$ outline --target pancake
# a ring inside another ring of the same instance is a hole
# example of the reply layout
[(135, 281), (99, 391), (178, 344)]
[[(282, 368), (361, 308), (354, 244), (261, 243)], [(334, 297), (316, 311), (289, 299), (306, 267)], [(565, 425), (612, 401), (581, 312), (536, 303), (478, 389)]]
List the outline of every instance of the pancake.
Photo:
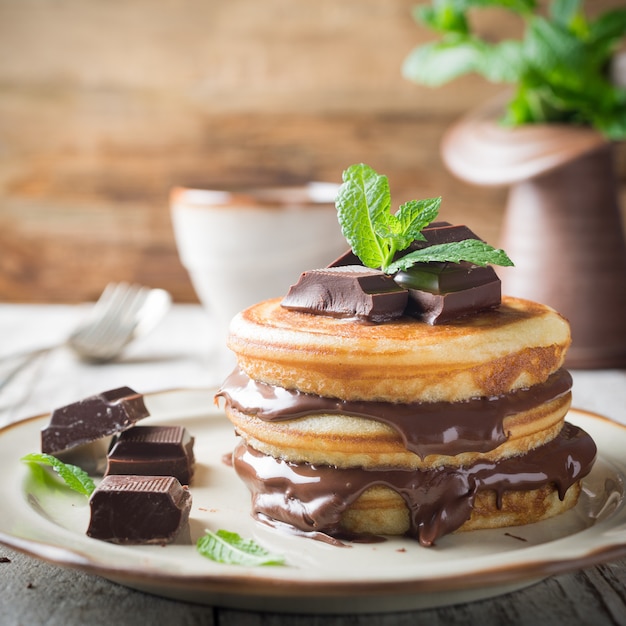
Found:
[(264, 520), (274, 520), (294, 527), (305, 533), (326, 533), (331, 536), (341, 536), (347, 533), (373, 535), (411, 535), (427, 547), (442, 535), (460, 530), (472, 530), (535, 522), (563, 512), (575, 505), (579, 491), (579, 481), (588, 472), (597, 452), (591, 438), (581, 429), (566, 423), (558, 438), (525, 454), (495, 462), (481, 460), (468, 466), (411, 470), (389, 467), (376, 470), (359, 467), (345, 468), (288, 462), (263, 454), (240, 441), (233, 456), (234, 467), (251, 492), (253, 514)]
[[(483, 402), (441, 403), (435, 404), (391, 405), (363, 403), (356, 406), (338, 402), (335, 414), (323, 413), (328, 404), (319, 402), (319, 411), (313, 408), (315, 397), (302, 399), (302, 395), (295, 396), (288, 407), (277, 413), (263, 414), (260, 393), (246, 398), (241, 385), (259, 387), (239, 370), (228, 378), (221, 393), (227, 399), (226, 412), (237, 431), (246, 442), (259, 451), (288, 461), (349, 467), (357, 465), (367, 468), (394, 466), (419, 469), (442, 466), (457, 466), (474, 462), (479, 458), (493, 461), (521, 454), (550, 441), (559, 434), (571, 402), (571, 376), (561, 369), (540, 392), (519, 391)], [(299, 404), (305, 403), (306, 416), (297, 417)], [(361, 416), (369, 408), (371, 414), (369, 418)], [(462, 420), (467, 425), (463, 431), (459, 425)]]
[(590, 471), (597, 450), (589, 435), (565, 422), (571, 399), (571, 377), (562, 365), (571, 340), (568, 322), (549, 306), (504, 296), (500, 307), (434, 326), (407, 316), (377, 324), (285, 309), (278, 298), (261, 302), (237, 314), (230, 326), (229, 346), (237, 357), (237, 368), (217, 392), (240, 439), (233, 456), (233, 466), (252, 494), (252, 514), (262, 521), (313, 536), (410, 535), (427, 547), (446, 533), (535, 522), (559, 514), (577, 503), (581, 479)]
[(239, 366), (254, 380), (317, 395), (344, 399), (397, 402), (453, 402), (476, 397), (498, 395), (544, 382), (549, 375), (561, 367), (571, 340), (568, 322), (550, 307), (525, 300), (504, 296), (500, 308), (438, 326), (432, 326), (407, 317), (380, 325), (290, 311), (280, 306), (280, 299), (264, 301), (238, 314), (231, 323), (228, 345), (236, 355)]

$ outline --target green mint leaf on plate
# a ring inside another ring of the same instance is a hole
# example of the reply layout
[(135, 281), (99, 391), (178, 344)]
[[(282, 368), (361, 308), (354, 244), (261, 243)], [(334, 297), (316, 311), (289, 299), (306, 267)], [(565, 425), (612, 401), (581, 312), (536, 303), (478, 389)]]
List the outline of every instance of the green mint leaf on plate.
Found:
[(85, 471), (78, 467), (73, 465), (64, 463), (57, 458), (51, 455), (43, 453), (30, 453), (21, 458), (23, 462), (42, 464), (51, 467), (60, 477), (68, 487), (86, 496), (90, 496), (95, 489), (95, 485), (93, 481)]
[(434, 198), (410, 201), (400, 206), (396, 214), (390, 212), (391, 200), (388, 179), (364, 164), (357, 164), (349, 167), (343, 174), (343, 182), (337, 194), (336, 205), (340, 225), (343, 233), (355, 254), (365, 266), (393, 274), (418, 262), (440, 261), (457, 263), (465, 261), (479, 265), (493, 264), (502, 265), (513, 265), (508, 256), (501, 250), (497, 250), (478, 240), (469, 240), (429, 247), (411, 253), (394, 262), (394, 256), (407, 248), (415, 241), (426, 241), (421, 231), (437, 218), (442, 198)]
[(246, 566), (265, 566), (284, 565), (286, 560), (281, 556), (272, 554), (250, 539), (243, 538), (237, 533), (225, 530), (219, 530), (215, 533), (205, 528), (205, 535), (199, 538), (197, 542), (197, 550), (203, 556), (219, 563)]
[(475, 239), (468, 239), (464, 241), (435, 245), (411, 252), (390, 265), (388, 269), (389, 273), (393, 273), (407, 269), (416, 263), (435, 262), (450, 262), (457, 263), (464, 261), (481, 266), (489, 264), (504, 266), (513, 266), (512, 262), (506, 253), (500, 249), (496, 249), (482, 241)]

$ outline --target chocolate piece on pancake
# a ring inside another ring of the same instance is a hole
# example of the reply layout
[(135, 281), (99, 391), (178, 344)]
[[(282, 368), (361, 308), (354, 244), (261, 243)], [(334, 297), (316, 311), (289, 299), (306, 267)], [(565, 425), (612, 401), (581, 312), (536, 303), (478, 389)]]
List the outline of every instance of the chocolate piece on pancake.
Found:
[(408, 292), (394, 281), (392, 277), (379, 270), (367, 268), (361, 265), (353, 265), (320, 269), (303, 272), (298, 282), (292, 286), (282, 302), (282, 306), (290, 310), (324, 314), (339, 317), (350, 317), (375, 322), (385, 322), (402, 316), (407, 304)]

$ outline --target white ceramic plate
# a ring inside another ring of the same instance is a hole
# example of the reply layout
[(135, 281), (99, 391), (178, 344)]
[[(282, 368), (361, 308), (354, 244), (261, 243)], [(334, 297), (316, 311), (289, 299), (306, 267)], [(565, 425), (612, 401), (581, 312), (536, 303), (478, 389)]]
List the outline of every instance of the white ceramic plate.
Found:
[[(318, 613), (399, 611), (443, 605), (490, 597), (532, 584), (550, 575), (574, 570), (626, 555), (626, 508), (624, 502), (626, 471), (626, 428), (600, 416), (572, 409), (567, 419), (592, 434), (599, 448), (599, 457), (576, 508), (556, 518), (524, 527), (470, 532), (444, 537), (432, 548), (424, 548), (414, 541), (397, 537), (384, 542), (337, 547), (309, 539), (287, 535), (255, 522), (249, 515), (249, 493), (222, 458), (234, 448), (234, 430), (221, 411), (215, 408), (211, 390), (175, 390), (146, 395), (146, 404), (152, 416), (141, 423), (182, 424), (195, 436), (196, 472), (192, 485), (193, 505), (190, 520), (190, 538), (167, 546), (117, 546), (85, 536), (89, 515), (87, 499), (61, 486), (57, 489), (44, 488), (35, 481), (28, 466), (18, 460), (23, 454), (39, 451), (39, 430), (48, 423), (49, 415), (31, 418), (0, 430), (0, 492), (4, 495), (0, 512), (0, 542), (50, 562), (91, 572), (135, 589), (177, 599), (245, 609)], [(250, 568), (217, 564), (197, 554), (194, 543), (206, 528), (233, 530), (286, 557), (287, 566)]]

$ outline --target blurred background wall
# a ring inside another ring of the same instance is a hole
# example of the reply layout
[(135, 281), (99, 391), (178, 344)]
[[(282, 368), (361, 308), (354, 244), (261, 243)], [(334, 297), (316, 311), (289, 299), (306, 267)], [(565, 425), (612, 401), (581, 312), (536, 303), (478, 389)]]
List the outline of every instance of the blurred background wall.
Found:
[[(465, 112), (503, 89), (469, 76), (436, 90), (409, 83), (401, 77), (401, 61), (414, 46), (433, 37), (410, 17), (415, 0), (262, 0), (0, 0), (0, 301), (39, 302), (74, 302), (95, 298), (109, 280), (135, 281), (168, 289), (179, 302), (197, 300), (176, 252), (168, 208), (169, 189), (177, 185), (288, 184), (314, 180), (340, 182), (344, 167), (363, 161), (389, 176), (394, 208), (407, 199), (443, 195), (441, 218), (466, 223), (492, 243), (497, 243), (506, 189), (473, 187), (453, 178), (442, 165), (438, 146), (445, 129)], [(519, 33), (519, 24), (500, 11), (482, 12), (477, 23), (482, 33), (495, 39)], [(623, 5), (623, 0), (588, 0), (591, 13)], [(626, 188), (626, 159), (620, 146), (619, 163), (622, 188)]]

